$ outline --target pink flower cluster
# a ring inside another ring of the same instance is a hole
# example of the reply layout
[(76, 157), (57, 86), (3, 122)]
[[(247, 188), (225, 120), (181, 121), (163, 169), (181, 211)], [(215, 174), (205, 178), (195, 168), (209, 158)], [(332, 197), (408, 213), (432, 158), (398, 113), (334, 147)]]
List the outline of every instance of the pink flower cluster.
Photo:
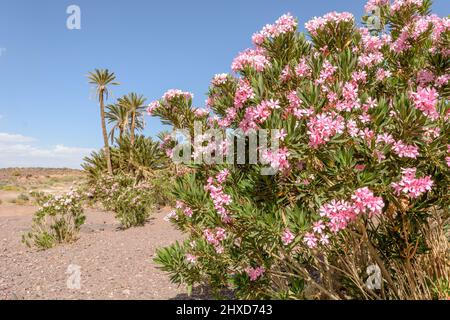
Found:
[(368, 13), (372, 12), (374, 10), (378, 7), (379, 7), (390, 4), (389, 3), (389, 0), (370, 0), (366, 3), (365, 7), (365, 11)]
[(228, 74), (224, 73), (220, 73), (222, 74), (216, 74), (213, 79), (212, 78), (211, 84), (215, 86), (218, 86), (227, 82), (228, 78)]
[(238, 109), (242, 107), (244, 103), (250, 99), (253, 99), (255, 95), (253, 90), (248, 80), (246, 79), (240, 79), (238, 85), (237, 89), (235, 93), (234, 102), (234, 106)]
[(329, 80), (330, 80), (333, 75), (337, 69), (338, 68), (334, 66), (327, 60), (325, 60), (322, 66), (322, 69), (319, 75), (319, 78), (316, 80), (316, 84), (319, 85), (323, 84)]
[(256, 268), (249, 267), (245, 269), (245, 270), (249, 277), (251, 281), (254, 281), (261, 277), (264, 273), (265, 272), (265, 268), (261, 266)]
[(381, 81), (380, 82), (387, 78), (391, 77), (392, 75), (391, 71), (383, 69), (384, 68), (378, 68), (376, 72), (376, 77), (377, 81)]
[(329, 243), (329, 237), (326, 233), (327, 229), (334, 233), (336, 233), (346, 228), (350, 222), (354, 221), (360, 214), (368, 214), (370, 217), (381, 214), (384, 206), (384, 203), (381, 197), (376, 197), (370, 189), (365, 187), (357, 189), (351, 197), (351, 201), (338, 200), (333, 200), (323, 205), (319, 210), (321, 217), (327, 219), (324, 223), (321, 219), (313, 224), (313, 232), (306, 233), (304, 237), (304, 241), (308, 247), (312, 248), (316, 247), (318, 243), (325, 245)]
[(221, 241), (222, 241), (226, 239), (226, 234), (225, 229), (217, 227), (218, 228), (212, 229), (204, 229), (203, 233), (207, 242), (213, 245), (217, 253), (222, 254), (224, 249), (222, 245), (221, 246)]
[(402, 170), (402, 176), (400, 182), (393, 182), (391, 185), (397, 195), (403, 193), (412, 198), (416, 198), (428, 191), (431, 190), (433, 183), (430, 176), (426, 176), (421, 178), (416, 178), (416, 168), (407, 168)]
[(185, 257), (187, 261), (188, 262), (192, 264), (195, 264), (198, 258), (197, 256), (187, 253), (185, 256)]
[(298, 77), (309, 77), (311, 74), (311, 70), (307, 63), (306, 59), (304, 58), (303, 57), (295, 68), (295, 72)]
[(430, 143), (435, 139), (439, 137), (440, 133), (440, 128), (438, 127), (432, 128), (428, 127), (424, 127), (423, 130), (423, 140), (428, 143)]
[(183, 202), (178, 200), (176, 202), (175, 208), (178, 209), (182, 210), (184, 214), (188, 217), (192, 217), (193, 213), (193, 210)]
[(281, 171), (285, 170), (289, 168), (289, 164), (288, 157), (290, 153), (286, 147), (284, 147), (274, 151), (276, 152), (269, 150), (265, 150), (262, 155), (263, 160), (269, 163), (272, 168), (276, 170), (281, 170)]
[(345, 122), (342, 116), (338, 115), (334, 113), (323, 113), (310, 118), (307, 124), (308, 129), (307, 133), (309, 137), (309, 143), (311, 147), (316, 148), (323, 144), (327, 142), (334, 136), (342, 133), (345, 128)]
[(177, 89), (171, 89), (169, 90), (163, 94), (163, 98), (165, 101), (169, 101), (175, 98), (183, 97), (187, 99), (191, 99), (193, 98), (193, 94), (189, 92), (185, 92), (181, 90)]
[(155, 109), (159, 108), (161, 105), (159, 101), (153, 101), (153, 102), (149, 104), (147, 109), (146, 110), (148, 114), (149, 115), (151, 116)]
[(270, 63), (264, 53), (263, 49), (258, 48), (256, 49), (248, 49), (238, 54), (238, 56), (233, 60), (231, 68), (234, 72), (238, 72), (244, 70), (246, 66), (252, 68), (259, 72), (263, 71)]
[(230, 126), (233, 120), (236, 118), (238, 110), (242, 108), (245, 102), (249, 100), (254, 98), (255, 94), (248, 80), (242, 77), (239, 81), (238, 86), (235, 93), (234, 100), (234, 106), (229, 107), (226, 111), (226, 116), (218, 121), (218, 125), (224, 128)]
[(375, 215), (381, 214), (382, 210), (384, 206), (384, 203), (381, 197), (375, 197), (372, 191), (367, 187), (362, 187), (364, 188), (357, 189), (351, 197), (353, 201), (352, 207), (356, 214), (363, 214), (367, 212), (370, 218)]
[(163, 219), (166, 221), (170, 221), (170, 219), (173, 219), (178, 220), (178, 216), (177, 215), (176, 210), (173, 210), (169, 212)]
[(395, 0), (392, 5), (391, 8), (392, 11), (398, 11), (402, 9), (403, 7), (415, 5), (419, 7), (422, 6), (423, 2), (423, 0)]
[(281, 239), (284, 245), (288, 245), (293, 242), (294, 238), (295, 240), (295, 235), (287, 228), (286, 228), (283, 233)]
[(263, 43), (265, 39), (270, 38), (275, 38), (282, 34), (295, 31), (297, 24), (296, 20), (290, 13), (282, 15), (279, 19), (276, 20), (275, 24), (267, 24), (260, 32), (256, 33), (252, 36), (252, 40), (255, 45), (259, 46)]
[(413, 102), (414, 106), (421, 111), (428, 117), (433, 120), (437, 120), (439, 118), (439, 114), (436, 108), (437, 104), (438, 96), (436, 89), (432, 88), (418, 88), (417, 92), (411, 92), (410, 97)]
[[(220, 215), (223, 222), (227, 223), (231, 221), (228, 210), (225, 206), (231, 204), (232, 200), (231, 196), (225, 193), (223, 189), (222, 185), (226, 180), (229, 175), (229, 170), (225, 169), (216, 174), (215, 179), (213, 177), (209, 177), (205, 186), (205, 191), (209, 192), (214, 204), (215, 208)], [(217, 181), (218, 185), (215, 184)]]
[(397, 140), (399, 141), (394, 142), (392, 148), (395, 153), (400, 157), (412, 158), (416, 159), (419, 154), (418, 147), (414, 145), (409, 145), (405, 144), (402, 140)]
[(194, 112), (195, 116), (200, 118), (208, 115), (209, 114), (208, 110), (207, 110), (203, 108), (198, 108), (194, 109)]
[(294, 90), (287, 94), (287, 98), (289, 102), (289, 106), (285, 110), (283, 114), (284, 117), (286, 118), (291, 114), (300, 119), (305, 118), (303, 117), (308, 117), (314, 114), (314, 112), (313, 108), (307, 109), (303, 109), (299, 106), (303, 103), (302, 102), (299, 98), (296, 91)]
[(243, 119), (239, 125), (239, 126), (244, 132), (248, 132), (248, 130), (253, 129), (257, 129), (258, 125), (266, 121), (271, 114), (274, 109), (280, 109), (280, 105), (278, 100), (269, 99), (271, 100), (263, 100), (261, 103), (254, 107), (248, 108), (245, 110), (245, 114)]
[(367, 28), (360, 28), (359, 31), (361, 35), (361, 41), (363, 52), (358, 58), (358, 65), (361, 67), (371, 67), (378, 64), (382, 62), (383, 58), (383, 55), (380, 50), (382, 49), (383, 45), (388, 45), (391, 41), (391, 37), (388, 35), (384, 35), (380, 37), (372, 35)]
[(358, 58), (358, 63), (360, 67), (370, 67), (378, 64), (382, 62), (383, 60), (383, 54), (380, 52), (376, 52), (374, 53), (370, 53), (362, 55)]
[(336, 105), (336, 109), (340, 111), (346, 111), (350, 112), (354, 109), (359, 109), (360, 107), (360, 102), (358, 96), (358, 88), (357, 84), (353, 81), (352, 82), (348, 82), (344, 85), (342, 93), (344, 99), (343, 101), (339, 101)]
[(339, 13), (335, 12), (332, 12), (328, 13), (322, 17), (315, 17), (311, 20), (306, 23), (305, 22), (305, 27), (312, 36), (316, 35), (318, 31), (328, 24), (330, 23), (353, 22), (354, 22), (354, 17), (351, 13), (347, 12)]

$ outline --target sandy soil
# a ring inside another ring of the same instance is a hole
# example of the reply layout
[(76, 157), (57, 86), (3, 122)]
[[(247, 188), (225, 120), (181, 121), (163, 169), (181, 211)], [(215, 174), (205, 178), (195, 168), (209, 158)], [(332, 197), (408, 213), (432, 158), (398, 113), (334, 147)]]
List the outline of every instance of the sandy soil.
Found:
[[(57, 246), (49, 250), (41, 251), (27, 248), (21, 241), (21, 234), (29, 229), (33, 214), (37, 208), (32, 205), (21, 205), (10, 203), (8, 199), (16, 197), (17, 191), (1, 191), (0, 196), (4, 201), (0, 206), (0, 300), (5, 299), (187, 299), (186, 290), (170, 283), (168, 275), (159, 269), (153, 261), (156, 249), (182, 239), (182, 235), (163, 219), (170, 208), (164, 208), (154, 213), (145, 226), (125, 230), (121, 230), (112, 213), (105, 212), (95, 209), (86, 209), (87, 222), (83, 225), (78, 241), (71, 244)], [(75, 275), (73, 267), (80, 269), (81, 289), (69, 289), (67, 283)], [(199, 290), (194, 290), (194, 294), (191, 298), (206, 298)], [(0, 180), (5, 186), (5, 178), (0, 174)], [(40, 185), (47, 185), (42, 180)], [(25, 187), (19, 182), (18, 186)]]

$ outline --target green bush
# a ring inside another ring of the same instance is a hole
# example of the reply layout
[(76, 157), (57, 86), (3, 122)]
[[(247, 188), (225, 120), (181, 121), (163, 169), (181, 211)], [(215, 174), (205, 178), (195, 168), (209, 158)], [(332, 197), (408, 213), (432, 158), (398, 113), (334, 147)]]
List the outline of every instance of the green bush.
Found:
[(39, 210), (35, 214), (33, 218), (31, 230), (22, 236), (22, 240), (26, 245), (30, 247), (34, 246), (40, 249), (48, 249), (59, 243), (69, 243), (75, 241), (81, 226), (85, 222), (85, 218), (82, 205), (82, 196), (76, 191), (72, 191), (64, 195), (39, 195), (37, 201), (40, 206)]
[(154, 193), (149, 186), (143, 183), (139, 184), (133, 176), (124, 174), (120, 174), (115, 176), (101, 176), (90, 190), (89, 194), (95, 201), (99, 201), (107, 211), (114, 211), (116, 219), (121, 223), (123, 228), (130, 228), (128, 227), (143, 225), (149, 216), (154, 207)]

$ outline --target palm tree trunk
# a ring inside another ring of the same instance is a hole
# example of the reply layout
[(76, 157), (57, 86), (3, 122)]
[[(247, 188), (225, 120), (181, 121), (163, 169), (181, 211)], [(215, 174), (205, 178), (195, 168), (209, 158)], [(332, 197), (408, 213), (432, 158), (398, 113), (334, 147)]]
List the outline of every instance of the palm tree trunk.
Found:
[(101, 92), (100, 95), (100, 102), (101, 120), (102, 130), (104, 142), (104, 149), (107, 165), (108, 172), (111, 176), (113, 174), (111, 162), (110, 151), (109, 147), (108, 136), (106, 126), (105, 118), (104, 101), (103, 92)]
[(131, 132), (130, 141), (131, 141), (131, 145), (134, 145), (135, 135), (135, 129), (136, 113), (134, 109), (132, 112), (132, 117), (131, 130), (130, 128)]
[(122, 125), (120, 125), (119, 128), (120, 132), (119, 133), (119, 138), (121, 141), (123, 136), (124, 130), (124, 129)]

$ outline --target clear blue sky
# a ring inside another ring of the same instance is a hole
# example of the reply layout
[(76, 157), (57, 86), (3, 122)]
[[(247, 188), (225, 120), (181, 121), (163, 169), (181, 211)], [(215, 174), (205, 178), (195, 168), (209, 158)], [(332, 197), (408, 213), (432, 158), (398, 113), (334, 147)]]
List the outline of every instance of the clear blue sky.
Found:
[[(210, 79), (216, 73), (229, 72), (232, 59), (238, 53), (251, 45), (251, 35), (267, 23), (271, 23), (284, 13), (290, 12), (299, 19), (299, 26), (302, 31), (304, 23), (314, 16), (319, 16), (333, 10), (352, 12), (358, 19), (363, 13), (364, 0), (304, 0), (176, 0), (147, 1), (129, 0), (39, 0), (0, 0), (0, 168), (14, 165), (77, 166), (75, 157), (89, 149), (96, 149), (102, 146), (98, 105), (91, 96), (85, 75), (95, 68), (107, 68), (115, 72), (121, 85), (112, 91), (115, 98), (132, 91), (144, 94), (151, 101), (160, 97), (167, 89), (178, 88), (195, 93), (194, 105), (202, 107)], [(66, 25), (66, 7), (76, 3), (81, 9), (81, 30), (67, 30)], [(442, 17), (450, 12), (450, 0), (435, 0), (433, 10)], [(147, 118), (146, 134), (154, 135), (163, 128), (157, 119)], [(71, 154), (72, 158), (63, 156), (50, 159), (52, 151)], [(26, 150), (31, 147), (32, 154)]]

